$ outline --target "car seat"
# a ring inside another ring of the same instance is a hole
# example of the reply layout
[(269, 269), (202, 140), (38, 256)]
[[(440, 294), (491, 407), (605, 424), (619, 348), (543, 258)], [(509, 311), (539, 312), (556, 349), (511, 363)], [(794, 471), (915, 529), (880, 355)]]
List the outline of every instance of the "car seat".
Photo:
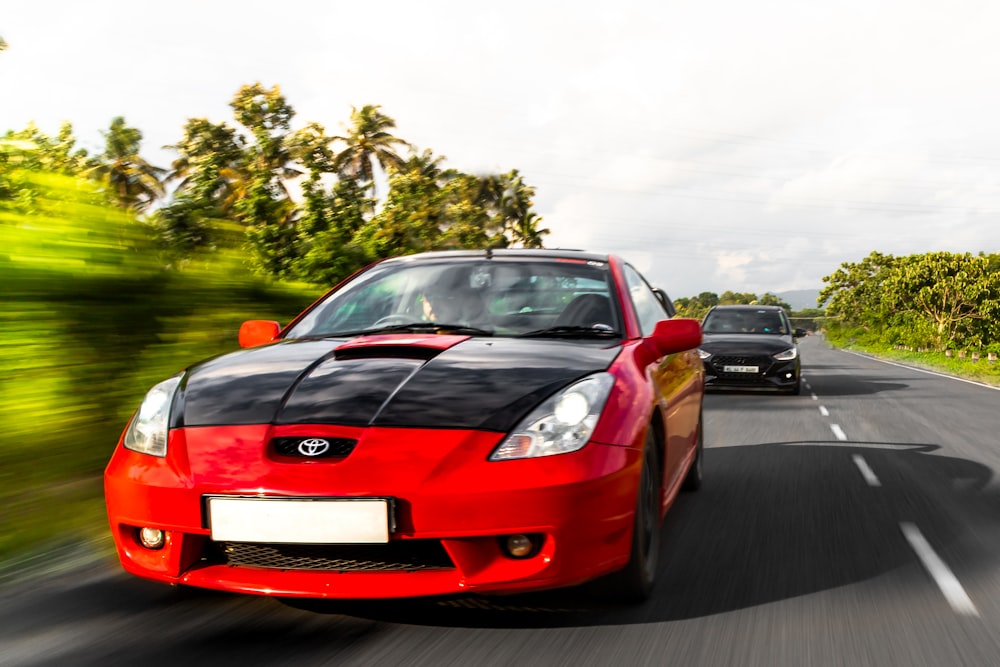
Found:
[(585, 294), (574, 298), (560, 314), (554, 322), (554, 326), (571, 326), (592, 327), (601, 323), (613, 329), (613, 319), (610, 301), (606, 296), (595, 294)]

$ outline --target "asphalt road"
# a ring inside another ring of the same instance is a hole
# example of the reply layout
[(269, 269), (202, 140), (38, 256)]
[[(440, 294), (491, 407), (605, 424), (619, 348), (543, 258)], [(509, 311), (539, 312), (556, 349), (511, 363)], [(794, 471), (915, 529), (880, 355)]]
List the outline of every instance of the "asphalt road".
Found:
[(135, 665), (143, 667), (221, 665), (749, 665), (758, 666), (895, 665), (905, 666), (1000, 665), (1000, 488), (993, 477), (1000, 466), (1000, 391), (829, 349), (820, 337), (809, 337), (801, 342), (806, 387), (801, 396), (740, 393), (712, 394), (706, 399), (706, 482), (701, 491), (679, 497), (662, 531), (665, 545), (656, 597), (645, 605), (625, 609), (595, 603), (579, 590), (523, 596), (344, 605), (324, 615), (296, 610), (275, 600), (168, 589), (120, 574), (114, 563), (101, 562), (0, 591), (0, 666)]

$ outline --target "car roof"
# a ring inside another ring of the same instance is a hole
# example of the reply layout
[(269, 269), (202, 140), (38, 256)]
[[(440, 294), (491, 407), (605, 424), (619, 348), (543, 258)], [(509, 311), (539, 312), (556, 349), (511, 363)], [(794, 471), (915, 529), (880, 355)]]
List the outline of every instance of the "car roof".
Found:
[(717, 305), (712, 307), (712, 310), (726, 309), (741, 310), (774, 310), (779, 311), (784, 309), (783, 307), (775, 305), (760, 305), (738, 304), (726, 304), (724, 305)]
[(570, 259), (609, 262), (611, 255), (604, 253), (597, 253), (572, 249), (547, 249), (503, 248), (501, 249), (457, 250), (435, 251), (395, 257), (385, 262), (403, 262), (455, 258), (455, 259), (526, 258), (557, 259)]

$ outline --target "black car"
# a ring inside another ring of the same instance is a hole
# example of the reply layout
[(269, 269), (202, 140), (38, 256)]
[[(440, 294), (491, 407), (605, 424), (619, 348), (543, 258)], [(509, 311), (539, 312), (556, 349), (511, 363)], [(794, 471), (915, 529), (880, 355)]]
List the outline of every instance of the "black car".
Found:
[(805, 335), (805, 330), (792, 328), (785, 310), (778, 306), (746, 305), (723, 305), (711, 308), (702, 321), (703, 341), (699, 349), (706, 371), (706, 388), (773, 389), (792, 394), (800, 394), (800, 357), (795, 339)]

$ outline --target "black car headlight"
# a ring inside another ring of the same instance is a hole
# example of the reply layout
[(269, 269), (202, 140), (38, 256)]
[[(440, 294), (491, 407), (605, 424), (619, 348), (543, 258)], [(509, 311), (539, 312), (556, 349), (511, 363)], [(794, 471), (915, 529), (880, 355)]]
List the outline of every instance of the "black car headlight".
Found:
[(798, 355), (798, 351), (796, 347), (792, 347), (792, 348), (778, 353), (772, 354), (773, 358), (779, 361), (788, 361), (796, 359)]
[(568, 453), (579, 450), (589, 441), (615, 381), (614, 375), (603, 372), (585, 378), (565, 388), (543, 402), (513, 429), (488, 458), (492, 461), (531, 458)]
[(159, 383), (149, 390), (127, 429), (123, 442), (125, 448), (137, 452), (162, 457), (167, 454), (167, 440), (169, 415), (172, 402), (181, 378), (176, 376)]

